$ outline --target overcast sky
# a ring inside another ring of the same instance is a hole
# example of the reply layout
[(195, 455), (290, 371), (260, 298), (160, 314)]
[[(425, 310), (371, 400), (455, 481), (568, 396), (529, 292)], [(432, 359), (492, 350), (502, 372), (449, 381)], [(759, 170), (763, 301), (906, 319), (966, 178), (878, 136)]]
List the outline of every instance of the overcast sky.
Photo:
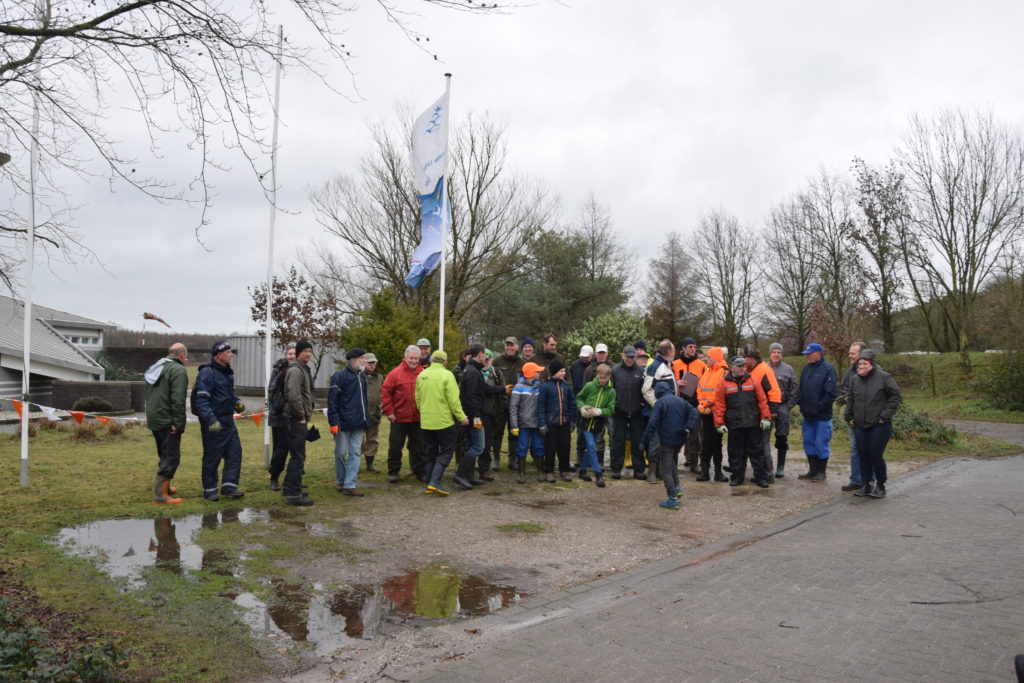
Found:
[[(452, 108), (455, 125), (467, 111), (488, 112), (507, 122), (513, 166), (548, 183), (559, 194), (566, 219), (575, 213), (590, 190), (611, 210), (618, 230), (645, 261), (668, 230), (691, 232), (701, 211), (720, 205), (753, 229), (773, 204), (798, 189), (819, 165), (846, 171), (854, 154), (883, 164), (904, 133), (908, 115), (948, 105), (986, 108), (1016, 126), (1024, 115), (1024, 88), (1022, 84), (1024, 4), (1017, 2), (858, 2), (784, 1), (623, 3), (606, 0), (542, 1), (504, 16), (475, 16), (423, 7), (415, 25), (429, 35), (440, 62), (410, 45), (372, 2), (352, 17), (347, 43), (353, 51), (357, 102), (340, 98), (301, 73), (286, 73), (283, 81), (279, 162), (280, 203), (288, 212), (277, 219), (278, 268), (297, 247), (322, 237), (307, 199), (307, 192), (339, 172), (356, 172), (359, 158), (368, 152), (367, 123), (391, 115), (397, 100), (420, 112), (444, 90), (443, 72), (452, 71)], [(105, 183), (69, 183), (80, 229), (105, 263), (36, 269), (35, 298), (38, 303), (132, 328), (141, 327), (143, 310), (163, 316), (177, 330), (215, 333), (254, 332), (246, 288), (266, 278), (268, 209), (249, 168), (239, 161), (232, 172), (215, 177), (218, 195), (201, 236), (209, 252), (193, 239), (197, 213), (181, 206), (163, 206), (122, 188), (113, 194)], [(160, 167), (188, 181), (188, 167), (171, 148)], [(284, 26), (293, 41), (302, 41), (304, 31)], [(339, 71), (338, 82), (348, 88), (349, 78)]]

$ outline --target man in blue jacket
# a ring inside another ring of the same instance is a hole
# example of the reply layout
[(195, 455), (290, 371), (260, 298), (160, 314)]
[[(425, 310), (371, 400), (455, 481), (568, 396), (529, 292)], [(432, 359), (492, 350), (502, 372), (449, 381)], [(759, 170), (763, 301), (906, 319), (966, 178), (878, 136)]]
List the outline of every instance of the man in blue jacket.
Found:
[[(207, 500), (218, 500), (220, 495), (231, 498), (240, 498), (245, 495), (239, 488), (242, 452), (239, 436), (233, 418), (235, 412), (242, 412), (245, 408), (234, 391), (233, 371), (230, 365), (234, 350), (224, 341), (218, 341), (212, 347), (210, 364), (201, 367), (196, 380), (193, 411), (199, 418), (203, 448), (202, 473), (204, 496)], [(222, 459), (224, 463), (219, 494), (217, 482), (218, 469)]]
[(813, 481), (823, 481), (826, 477), (827, 462), (830, 455), (830, 442), (832, 435), (832, 406), (837, 396), (837, 374), (833, 365), (824, 359), (822, 345), (812, 342), (801, 352), (808, 357), (801, 374), (798, 403), (803, 419), (802, 436), (804, 450), (808, 461), (809, 471), (797, 477)]
[(361, 449), (364, 432), (371, 424), (367, 396), (367, 387), (364, 372), (364, 349), (354, 348), (346, 351), (347, 367), (335, 372), (331, 379), (328, 397), (328, 419), (335, 444), (336, 489), (344, 495), (360, 497), (364, 495), (358, 488), (358, 476), (361, 460)]

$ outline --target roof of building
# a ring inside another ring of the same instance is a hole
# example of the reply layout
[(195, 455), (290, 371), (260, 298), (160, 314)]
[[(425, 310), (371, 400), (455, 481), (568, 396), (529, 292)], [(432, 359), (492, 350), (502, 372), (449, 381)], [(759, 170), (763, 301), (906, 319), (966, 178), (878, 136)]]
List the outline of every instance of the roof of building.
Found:
[[(50, 323), (34, 315), (31, 330), (32, 360), (99, 375), (103, 372), (103, 368), (94, 360), (52, 327)], [(0, 353), (15, 355), (21, 355), (23, 351), (24, 302), (0, 295)]]
[(112, 324), (99, 321), (82, 316), (43, 306), (33, 303), (33, 311), (34, 317), (45, 320), (51, 324), (56, 324), (63, 323), (88, 327), (93, 327), (106, 330), (112, 330), (117, 327)]

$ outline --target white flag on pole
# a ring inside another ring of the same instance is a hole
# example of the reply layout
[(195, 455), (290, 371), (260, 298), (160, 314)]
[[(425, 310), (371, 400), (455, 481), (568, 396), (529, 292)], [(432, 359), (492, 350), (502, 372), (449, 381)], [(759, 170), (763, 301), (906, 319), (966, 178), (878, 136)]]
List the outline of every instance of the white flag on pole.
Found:
[(445, 176), (448, 159), (448, 121), (449, 117), (448, 96), (447, 91), (415, 121), (412, 132), (412, 151), (410, 157), (415, 176), (415, 187), (420, 196), (429, 195), (435, 192), (440, 178)]

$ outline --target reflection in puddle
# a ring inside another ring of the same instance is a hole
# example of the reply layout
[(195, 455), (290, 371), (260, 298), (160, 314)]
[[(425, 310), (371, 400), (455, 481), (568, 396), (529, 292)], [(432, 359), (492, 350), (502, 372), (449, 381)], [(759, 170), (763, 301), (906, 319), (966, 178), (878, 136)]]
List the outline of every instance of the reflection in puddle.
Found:
[[(490, 582), (481, 577), (462, 574), (444, 565), (433, 564), (388, 578), (377, 584), (360, 584), (330, 593), (321, 585), (306, 586), (275, 578), (270, 581), (271, 595), (266, 603), (251, 592), (224, 594), (243, 609), (243, 620), (258, 634), (314, 644), (318, 653), (326, 654), (352, 640), (372, 637), (388, 624), (429, 624), (434, 619), (483, 615), (515, 603), (527, 596), (513, 587)], [(179, 575), (200, 570), (227, 577), (236, 575), (238, 559), (222, 548), (204, 549), (194, 541), (199, 529), (216, 529), (226, 524), (251, 524), (257, 522), (280, 522), (295, 532), (313, 535), (356, 534), (351, 527), (339, 530), (324, 524), (306, 522), (285, 511), (225, 508), (211, 513), (174, 518), (162, 516), (151, 519), (116, 519), (62, 529), (57, 538), (66, 551), (75, 556), (91, 556), (98, 552), (102, 559), (102, 567), (111, 577), (125, 578), (132, 589), (144, 586), (146, 567)]]

